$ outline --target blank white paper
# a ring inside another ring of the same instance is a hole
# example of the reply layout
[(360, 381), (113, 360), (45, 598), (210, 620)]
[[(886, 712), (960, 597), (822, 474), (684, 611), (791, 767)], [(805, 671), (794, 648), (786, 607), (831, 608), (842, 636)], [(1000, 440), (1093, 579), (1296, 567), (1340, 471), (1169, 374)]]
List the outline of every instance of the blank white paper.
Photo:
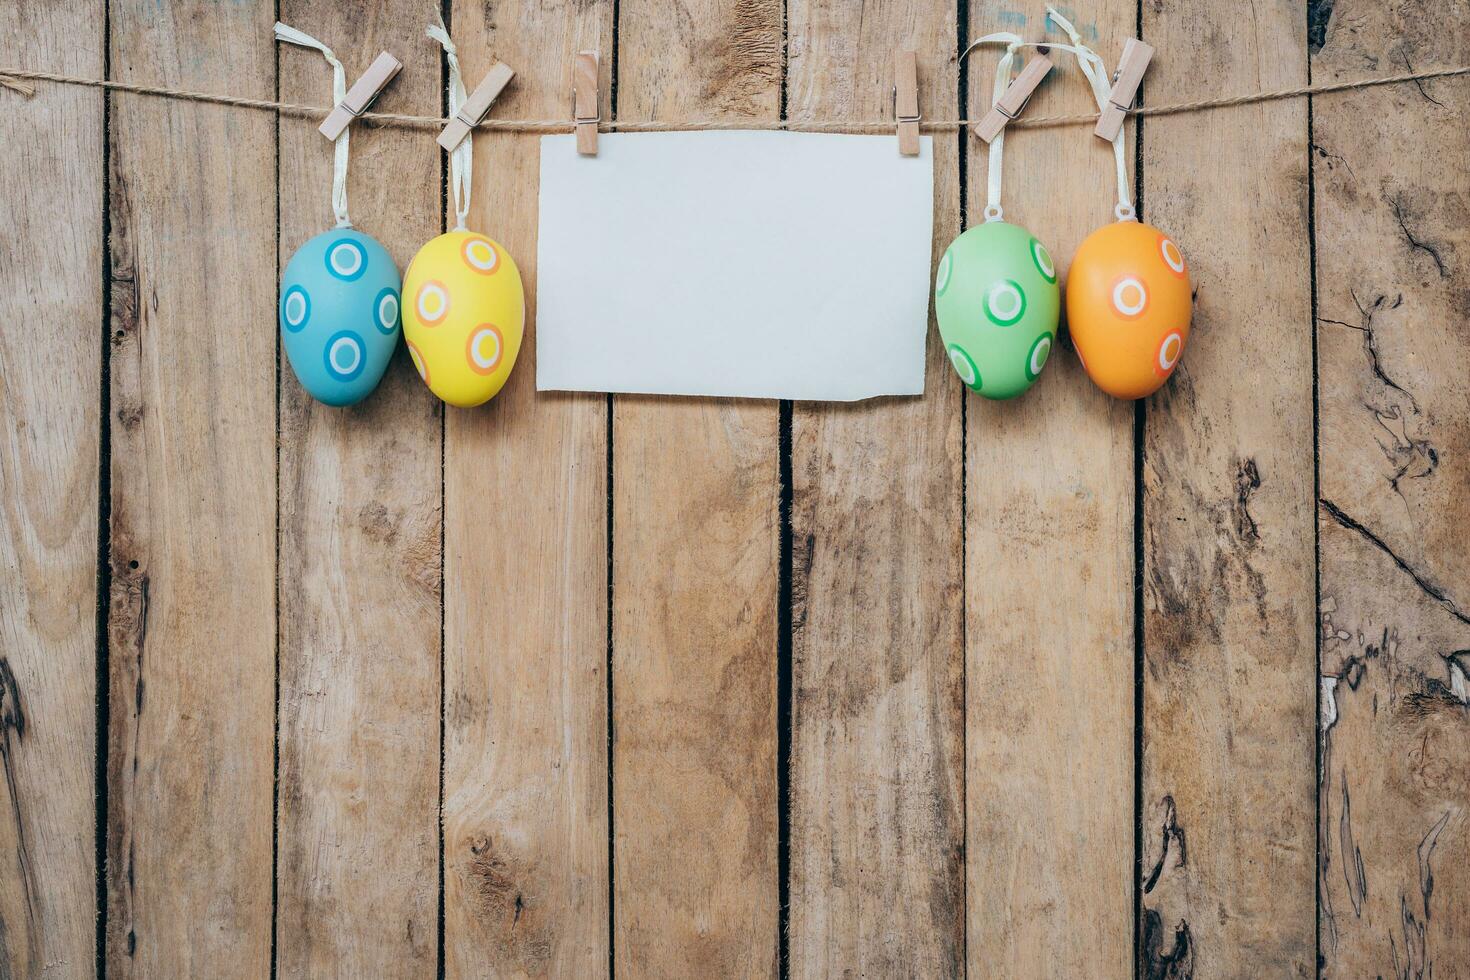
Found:
[(883, 395), (916, 395), (923, 391), (933, 220), (932, 139), (923, 136), (919, 157), (902, 157), (893, 136), (721, 131), (602, 134), (596, 157), (578, 156), (573, 135), (546, 136), (541, 140), (540, 207), (535, 333), (538, 389), (847, 401)]

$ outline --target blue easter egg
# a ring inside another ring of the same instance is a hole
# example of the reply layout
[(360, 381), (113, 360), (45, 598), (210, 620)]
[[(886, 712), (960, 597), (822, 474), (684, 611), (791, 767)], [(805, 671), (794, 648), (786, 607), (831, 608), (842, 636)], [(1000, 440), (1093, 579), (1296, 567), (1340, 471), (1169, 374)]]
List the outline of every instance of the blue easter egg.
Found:
[(379, 383), (399, 338), (401, 278), (387, 250), (375, 238), (349, 228), (337, 228), (311, 238), (294, 253), (285, 270), (281, 285), (279, 317), (285, 351), (296, 378), (315, 399), (331, 406), (347, 406), (364, 399)]

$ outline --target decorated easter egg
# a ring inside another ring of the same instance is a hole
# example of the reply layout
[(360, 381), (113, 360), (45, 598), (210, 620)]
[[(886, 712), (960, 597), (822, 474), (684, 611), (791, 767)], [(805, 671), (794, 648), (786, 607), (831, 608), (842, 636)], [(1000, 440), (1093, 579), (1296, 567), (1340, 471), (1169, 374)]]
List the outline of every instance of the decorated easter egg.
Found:
[(1067, 291), (1068, 324), (1073, 343), (1088, 375), (1101, 389), (1118, 398), (1137, 399), (1153, 393), (1170, 377), (1181, 357), (1190, 334), (1192, 295), (1187, 265), (1177, 244), (1157, 228), (1128, 219), (1107, 225), (1090, 234), (1078, 249), (1070, 269)]
[(413, 362), (428, 387), (447, 404), (468, 408), (484, 403), (500, 391), (513, 368), (521, 346), (525, 312), (523, 287), (517, 266), (503, 247), (482, 234), (453, 230), (426, 243), (411, 262), (404, 277), (404, 334)]
[(941, 256), (935, 282), (935, 301), (939, 330), (950, 362), (966, 386), (990, 399), (1007, 399), (1023, 393), (1036, 381), (1046, 363), (1057, 333), (1061, 298), (1054, 263), (1044, 246), (1024, 228), (995, 219), (963, 232)]
[(279, 315), (283, 346), (292, 370), (304, 388), (316, 399), (334, 407), (357, 403), (376, 387), (386, 368), (399, 336), (400, 276), (387, 250), (375, 238), (349, 228), (338, 228), (316, 236), (304, 243), (289, 260), (282, 278)]

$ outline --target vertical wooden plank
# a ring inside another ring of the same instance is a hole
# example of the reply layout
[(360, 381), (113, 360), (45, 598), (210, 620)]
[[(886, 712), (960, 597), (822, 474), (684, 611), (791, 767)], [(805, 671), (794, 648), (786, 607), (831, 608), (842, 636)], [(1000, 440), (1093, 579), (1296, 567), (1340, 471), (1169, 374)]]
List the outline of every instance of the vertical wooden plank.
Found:
[[(1123, 976), (1132, 956), (1134, 682), (1132, 576), (1134, 471), (1131, 405), (1110, 399), (1089, 382), (1069, 344), (1057, 347), (1039, 383), (1017, 401), (994, 402), (966, 393), (966, 670), (968, 934), (970, 975)], [(1018, 131), (1006, 135), (1003, 205), (1006, 219), (1036, 234), (1054, 258), (1064, 289), (1071, 256), (1088, 233), (1112, 220), (1116, 180), (1112, 150), (1083, 127)], [(1092, 4), (1074, 24), (1112, 66), (1136, 23), (1136, 7), (1125, 0)], [(1027, 109), (1037, 115), (1095, 111), (1095, 103), (1073, 57), (1058, 52), (1056, 68)], [(1065, 42), (1042, 12), (1020, 15), (989, 3), (969, 8), (971, 37), (1002, 29)], [(969, 118), (981, 118), (990, 103), (997, 49), (976, 51), (967, 65)], [(988, 168), (987, 146), (970, 134), (967, 203), (971, 225), (982, 219)]]
[[(792, 742), (790, 950), (792, 976), (877, 975), (953, 976), (964, 972), (964, 824), (961, 390), (936, 340), (929, 345), (925, 396), (845, 405), (797, 404), (792, 419), (793, 738)], [(893, 113), (894, 52), (907, 47), (919, 52), (920, 107), (930, 117), (954, 118), (957, 112), (956, 11), (952, 3), (895, 2), (867, 10), (859, 0), (797, 0), (788, 9), (790, 118), (887, 118)], [(959, 230), (959, 179), (956, 137), (951, 132), (934, 138), (936, 249), (944, 248)]]
[[(1286, 101), (1145, 121), (1143, 219), (1176, 235), (1188, 255), (1196, 292), (1193, 337), (1182, 367), (1147, 407), (1144, 468), (1143, 886), (1139, 944), (1142, 976), (1309, 976), (1315, 968), (1315, 809), (1314, 466), (1306, 104)], [(1249, 19), (1230, 5), (1144, 6), (1143, 38), (1159, 50), (1147, 82), (1147, 101), (1185, 101), (1225, 92), (1269, 90), (1306, 82), (1306, 40), (1300, 3), (1275, 0), (1253, 5)]]
[[(375, 393), (351, 409), (328, 408), (310, 399), (282, 356), (280, 406), (280, 629), (277, 961), (282, 976), (432, 977), (437, 964), (441, 433), (438, 407), (401, 349)], [(348, 198), (355, 227), (384, 243), (401, 270), (419, 246), (440, 231), (438, 149), (428, 131), (354, 125)], [(376, 105), (384, 111), (437, 114), (441, 102), (438, 51), (423, 35), (427, 13), (421, 4), (395, 0), (361, 11), (303, 0), (288, 0), (278, 10), (282, 20), (324, 41), (343, 61), (351, 83), (385, 47), (404, 61), (404, 69)], [(318, 133), (314, 120), (280, 119), (280, 268), (304, 241), (331, 228), (332, 144)], [(292, 103), (326, 104), (332, 71), (316, 51), (283, 45), (279, 54), (281, 99)]]
[[(1470, 556), (1463, 545), (1470, 471), (1470, 412), (1464, 366), (1470, 359), (1470, 342), (1463, 329), (1470, 239), (1466, 210), (1470, 181), (1462, 164), (1470, 147), (1470, 94), (1462, 83), (1447, 81), (1373, 89), (1314, 100), (1313, 124), (1317, 246), (1320, 487), (1322, 739), (1318, 859), (1322, 976), (1456, 976), (1470, 973), (1470, 864), (1463, 859), (1470, 833)], [(1312, 44), (1314, 82), (1464, 63), (1470, 58), (1470, 10), (1424, 2), (1390, 6), (1344, 0), (1323, 10)]]
[[(444, 844), (446, 972), (448, 976), (600, 976), (608, 964), (607, 641), (607, 405), (605, 396), (536, 392), (534, 351), (539, 137), (532, 134), (476, 135), (475, 188), (468, 226), (501, 242), (515, 258), (524, 280), (528, 304), (527, 339), (507, 387), (488, 405), (472, 410), (448, 409), (446, 447), (446, 592)], [(474, 1), (455, 3), (450, 21), (471, 90), (497, 57), (519, 72), (493, 111), (500, 118), (568, 118), (571, 57), (582, 48), (611, 54), (611, 2), (549, 1), (508, 13)]]
[[(634, 976), (754, 976), (775, 974), (778, 956), (776, 685), (778, 565), (779, 412), (769, 401), (619, 397), (613, 400), (613, 687), (616, 970)], [(650, 0), (622, 0), (618, 57), (618, 117), (633, 119), (777, 117), (780, 111), (784, 12), (781, 0), (745, 0), (735, 5), (693, 0), (672, 16), (668, 5)]]
[[(97, 514), (102, 312), (103, 102), (99, 92), (45, 84), (31, 98), (0, 90), (6, 149), (0, 160), (0, 221), (8, 242), (0, 252), (0, 323), (0, 386), (5, 422), (0, 432), (0, 665), (0, 880), (0, 976), (78, 978), (92, 973), (95, 945), (95, 661), (96, 650)], [(101, 77), (104, 37), (98, 3), (36, 4), (0, 1), (0, 35), (12, 39), (25, 66), (56, 72)]]
[[(270, 968), (276, 556), (276, 234), (275, 127), (271, 114), (121, 93), (115, 97), (111, 128), (112, 491), (107, 969), (110, 976), (266, 976)], [(270, 6), (113, 0), (111, 12), (112, 72), (121, 80), (271, 99), (276, 91)]]

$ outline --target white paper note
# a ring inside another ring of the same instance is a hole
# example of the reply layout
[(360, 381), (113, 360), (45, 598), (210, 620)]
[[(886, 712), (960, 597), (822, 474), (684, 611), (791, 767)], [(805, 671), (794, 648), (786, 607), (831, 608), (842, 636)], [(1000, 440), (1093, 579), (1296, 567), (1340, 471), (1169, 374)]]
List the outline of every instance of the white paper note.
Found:
[(923, 136), (919, 157), (900, 156), (894, 135), (874, 136), (724, 131), (601, 135), (597, 157), (578, 156), (572, 135), (545, 136), (541, 142), (540, 210), (535, 332), (538, 388), (814, 400), (852, 400), (882, 395), (922, 394), (933, 223), (932, 140)]

